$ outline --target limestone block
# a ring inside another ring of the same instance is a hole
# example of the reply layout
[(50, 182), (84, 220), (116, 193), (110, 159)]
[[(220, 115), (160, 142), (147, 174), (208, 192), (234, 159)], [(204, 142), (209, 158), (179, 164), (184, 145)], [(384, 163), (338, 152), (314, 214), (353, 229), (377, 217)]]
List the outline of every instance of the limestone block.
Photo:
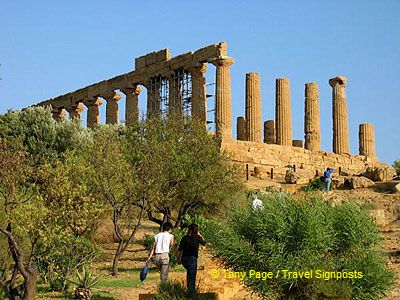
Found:
[(294, 147), (303, 148), (303, 141), (301, 140), (292, 140), (292, 146)]
[(397, 183), (397, 184), (393, 186), (392, 191), (394, 193), (400, 193), (400, 183)]
[(298, 174), (295, 173), (297, 172), (292, 172), (294, 171), (290, 169), (286, 171), (285, 178), (285, 182), (291, 184), (296, 184), (297, 182), (300, 178)]
[[(344, 186), (345, 184), (345, 177), (341, 176), (337, 177), (333, 177), (332, 180), (333, 184), (334, 182), (334, 186), (339, 188)], [(320, 173), (323, 174), (323, 172)]]
[(168, 48), (152, 52), (143, 56), (139, 57), (135, 59), (135, 69), (139, 69), (159, 62), (165, 61), (170, 59), (170, 53)]
[(361, 176), (362, 177), (350, 177), (346, 179), (350, 187), (351, 188), (353, 189), (370, 187), (374, 185), (375, 183), (371, 180), (365, 177)]
[(368, 167), (363, 175), (368, 178), (374, 181), (385, 181), (390, 180), (395, 176), (395, 172), (392, 168), (373, 166), (369, 167)]
[(380, 227), (384, 227), (388, 225), (388, 219), (387, 217), (384, 209), (373, 209), (375, 210), (370, 210), (370, 214), (375, 223)]

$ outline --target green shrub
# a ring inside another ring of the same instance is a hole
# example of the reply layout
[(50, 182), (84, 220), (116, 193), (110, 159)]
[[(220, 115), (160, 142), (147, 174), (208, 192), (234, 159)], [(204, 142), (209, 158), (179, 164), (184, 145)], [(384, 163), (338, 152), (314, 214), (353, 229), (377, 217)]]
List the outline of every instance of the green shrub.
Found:
[(45, 282), (48, 283), (51, 289), (57, 291), (65, 291), (68, 287), (68, 278), (74, 274), (81, 266), (86, 265), (93, 261), (100, 253), (99, 248), (87, 239), (82, 237), (66, 236), (60, 236), (50, 240), (39, 243), (35, 250), (37, 254), (37, 264), (40, 275)]
[[(306, 192), (319, 191), (323, 190), (324, 186), (325, 188), (326, 183), (323, 179), (322, 177), (315, 177), (305, 186), (301, 188), (301, 190)], [(332, 181), (330, 188), (333, 189), (334, 187), (334, 185)]]
[[(278, 193), (263, 197), (264, 209), (254, 212), (250, 207), (233, 212), (227, 223), (221, 226), (210, 235), (216, 254), (222, 258), (228, 267), (236, 271), (246, 272), (247, 276), (243, 282), (260, 295), (268, 299), (318, 299), (332, 297), (343, 299), (375, 299), (381, 296), (391, 285), (393, 274), (385, 268), (383, 256), (376, 248), (380, 239), (378, 231), (367, 212), (352, 202), (348, 202), (334, 207), (315, 194), (307, 194), (297, 202), (289, 195), (284, 193)], [(332, 272), (362, 272), (363, 277), (355, 279), (334, 279), (326, 280), (316, 277), (322, 275), (333, 275), (316, 270)], [(284, 278), (282, 269), (297, 272), (313, 270), (313, 278)], [(250, 270), (261, 272), (272, 272), (273, 277), (269, 279), (249, 278)]]

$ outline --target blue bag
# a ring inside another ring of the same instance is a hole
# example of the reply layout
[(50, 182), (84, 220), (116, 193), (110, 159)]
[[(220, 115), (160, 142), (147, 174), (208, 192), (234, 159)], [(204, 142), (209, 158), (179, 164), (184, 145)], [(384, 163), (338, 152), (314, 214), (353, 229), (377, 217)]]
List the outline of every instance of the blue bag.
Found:
[(146, 263), (144, 267), (141, 269), (140, 274), (140, 280), (143, 281), (146, 279), (148, 271), (148, 263)]

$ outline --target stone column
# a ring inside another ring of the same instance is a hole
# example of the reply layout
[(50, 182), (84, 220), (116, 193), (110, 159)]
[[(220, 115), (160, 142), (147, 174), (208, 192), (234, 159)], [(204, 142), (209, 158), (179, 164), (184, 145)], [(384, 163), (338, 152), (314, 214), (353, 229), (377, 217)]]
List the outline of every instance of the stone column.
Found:
[(119, 122), (119, 118), (118, 101), (122, 98), (119, 94), (114, 91), (113, 91), (108, 94), (101, 96), (107, 101), (106, 106), (106, 124), (118, 124)]
[(330, 79), (329, 82), (330, 85), (333, 89), (332, 93), (333, 127), (333, 152), (339, 154), (349, 154), (349, 140), (348, 119), (348, 115), (346, 95), (345, 86), (348, 78), (341, 76)]
[(100, 122), (100, 119), (99, 106), (103, 105), (102, 104), (102, 100), (101, 99), (96, 97), (96, 98), (89, 100), (84, 101), (84, 103), (87, 107), (88, 108), (87, 117), (87, 127), (92, 128), (97, 124), (101, 123)]
[(364, 124), (360, 124), (359, 127), (359, 154), (365, 156), (371, 157), (375, 157), (376, 156), (375, 145), (374, 128), (373, 124), (366, 123)]
[(292, 146), (292, 135), (291, 114), (290, 91), (290, 84), (289, 79), (285, 78), (276, 78), (276, 105), (275, 110), (276, 132), (276, 144), (283, 145)]
[(75, 103), (70, 107), (65, 109), (69, 112), (70, 116), (70, 119), (80, 119), (81, 117), (81, 113), (83, 112), (84, 108), (84, 107), (83, 103), (79, 102), (80, 103)]
[(216, 130), (216, 136), (222, 139), (232, 140), (232, 103), (231, 94), (230, 71), (230, 66), (233, 64), (234, 60), (232, 57), (223, 56), (213, 60), (212, 62), (216, 67), (216, 86), (215, 90), (216, 98), (215, 116)]
[(305, 148), (312, 151), (320, 151), (320, 115), (319, 98), (318, 83), (305, 83), (305, 118), (304, 122), (305, 142)]
[(55, 120), (59, 122), (65, 120), (66, 116), (66, 111), (62, 108), (57, 108), (53, 107), (52, 110), (52, 115)]
[(247, 140), (255, 142), (261, 142), (262, 138), (262, 121), (261, 102), (260, 81), (258, 73), (247, 73), (246, 76), (246, 126)]
[(237, 118), (237, 140), (247, 141), (246, 128), (246, 122), (245, 117), (241, 116)]
[(169, 103), (168, 114), (171, 115), (178, 117), (182, 116), (183, 112), (183, 107), (181, 91), (180, 92), (181, 84), (181, 71), (177, 71), (173, 73), (169, 79), (169, 100), (168, 98)]
[(273, 120), (268, 120), (264, 122), (264, 143), (271, 144), (275, 144), (276, 142), (275, 123), (275, 121)]
[(137, 125), (139, 122), (139, 107), (138, 103), (139, 99), (138, 99), (141, 92), (141, 87), (138, 85), (136, 85), (132, 88), (122, 88), (121, 90), (126, 96), (125, 115), (125, 119), (126, 125), (133, 126), (133, 125)]
[(191, 97), (192, 103), (192, 117), (201, 121), (206, 126), (207, 111), (206, 98), (206, 80), (204, 75), (207, 70), (207, 64), (199, 64), (189, 69), (192, 77), (192, 93)]

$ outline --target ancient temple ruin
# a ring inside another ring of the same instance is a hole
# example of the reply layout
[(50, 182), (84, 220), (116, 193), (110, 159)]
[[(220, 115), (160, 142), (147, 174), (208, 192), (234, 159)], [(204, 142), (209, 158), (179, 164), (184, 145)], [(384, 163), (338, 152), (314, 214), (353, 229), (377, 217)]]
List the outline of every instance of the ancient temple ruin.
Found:
[[(311, 178), (328, 167), (335, 167), (348, 174), (359, 174), (371, 167), (383, 165), (377, 160), (375, 149), (374, 130), (373, 124), (359, 124), (359, 155), (351, 156), (349, 149), (349, 136), (346, 88), (347, 77), (341, 76), (334, 77), (326, 82), (332, 87), (333, 153), (321, 150), (320, 110), (318, 84), (313, 82), (305, 83), (304, 140), (293, 140), (292, 133), (290, 82), (288, 78), (276, 78), (275, 120), (262, 121), (262, 106), (260, 77), (258, 73), (251, 72), (245, 75), (246, 96), (244, 116), (237, 117), (236, 131), (237, 139), (232, 139), (232, 106), (230, 76), (230, 66), (234, 63), (234, 59), (228, 56), (226, 43), (222, 42), (171, 58), (169, 50), (165, 49), (142, 56), (135, 59), (135, 70), (38, 103), (37, 105), (50, 106), (55, 119), (62, 120), (68, 113), (70, 118), (80, 118), (83, 110), (87, 108), (87, 126), (92, 127), (100, 123), (99, 108), (105, 101), (106, 107), (106, 124), (118, 124), (120, 120), (118, 107), (122, 92), (125, 96), (125, 122), (127, 126), (136, 124), (139, 120), (139, 98), (144, 88), (147, 92), (147, 115), (158, 118), (173, 115), (189, 115), (203, 123), (205, 127), (210, 123), (215, 123), (215, 133), (220, 141), (220, 147), (228, 152), (232, 160), (240, 163), (248, 169), (253, 170), (271, 177), (283, 176), (289, 166), (302, 170), (305, 178)], [(208, 63), (215, 66), (215, 92), (207, 95), (206, 71)], [(207, 120), (207, 104), (209, 97), (215, 97), (214, 119)]]

